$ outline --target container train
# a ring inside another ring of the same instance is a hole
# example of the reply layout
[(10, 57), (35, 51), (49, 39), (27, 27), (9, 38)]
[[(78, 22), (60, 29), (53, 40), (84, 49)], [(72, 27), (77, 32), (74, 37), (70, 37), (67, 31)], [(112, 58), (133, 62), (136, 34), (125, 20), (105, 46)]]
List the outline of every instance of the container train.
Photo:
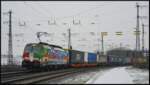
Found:
[[(62, 47), (54, 45), (52, 45), (45, 43), (41, 42), (39, 43), (31, 43), (26, 45), (24, 51), (22, 58), (23, 58), (22, 65), (22, 67), (29, 68), (27, 69), (40, 68), (47, 68), (52, 69), (72, 67), (79, 67), (92, 66), (96, 66), (97, 64), (97, 54), (95, 53), (85, 52), (74, 50), (63, 49)], [(69, 51), (71, 54), (71, 56), (69, 56)]]
[(25, 46), (22, 58), (23, 58), (22, 64), (22, 68), (23, 67), (30, 69), (37, 68), (51, 69), (66, 68), (73, 67), (77, 68), (82, 67), (90, 67), (102, 65), (127, 65), (132, 64), (133, 58), (132, 52), (126, 52), (124, 56), (123, 54), (116, 55), (116, 53), (111, 51), (108, 52), (107, 55), (101, 55), (98, 53), (87, 52), (75, 50), (65, 49), (61, 47), (56, 45), (52, 45), (42, 42), (38, 43), (30, 43)]

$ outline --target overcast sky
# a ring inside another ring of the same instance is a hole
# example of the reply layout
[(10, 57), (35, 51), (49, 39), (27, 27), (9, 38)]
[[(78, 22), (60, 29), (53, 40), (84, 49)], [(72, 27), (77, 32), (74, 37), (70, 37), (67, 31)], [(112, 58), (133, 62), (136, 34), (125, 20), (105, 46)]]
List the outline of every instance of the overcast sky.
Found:
[[(71, 2), (63, 1), (35, 1), (2, 1), (1, 8), (1, 48), (2, 54), (6, 54), (8, 51), (8, 23), (4, 23), (4, 22), (9, 20), (8, 15), (4, 13), (12, 9), (12, 20), (13, 48), (13, 53), (18, 55), (22, 54), (24, 47), (27, 43), (38, 42), (39, 42), (36, 36), (36, 32), (46, 32), (51, 34), (47, 36), (41, 36), (41, 40), (48, 43), (53, 44), (59, 45), (65, 48), (67, 48), (67, 35), (68, 37), (67, 29), (69, 28), (71, 29), (72, 37), (72, 45), (73, 49), (88, 51), (92, 52), (98, 49), (98, 44), (100, 49), (101, 51), (101, 41), (98, 43), (98, 39), (102, 40), (101, 39), (100, 33), (103, 32), (108, 32), (108, 35), (104, 37), (104, 50), (108, 50), (114, 47), (119, 47), (121, 42), (123, 47), (128, 47), (132, 49), (135, 49), (135, 36), (133, 32), (135, 31), (136, 23), (136, 1), (100, 1), (69, 1)], [(148, 1), (140, 1), (142, 2), (137, 2), (141, 5), (146, 5), (148, 6), (144, 8), (140, 8), (140, 15), (143, 16), (147, 16), (147, 18), (145, 19), (140, 20), (140, 30), (142, 29), (141, 27), (141, 23), (145, 23), (143, 24), (148, 25), (149, 17), (149, 5)], [(149, 49), (149, 30), (148, 26), (146, 27), (145, 28), (145, 48)], [(119, 32), (118, 31), (124, 32), (122, 36), (119, 36), (115, 35), (115, 32)], [(56, 25), (50, 25), (48, 22), (52, 23), (56, 20)], [(73, 24), (73, 19), (75, 23), (81, 22), (77, 25)], [(20, 26), (20, 24), (24, 24), (25, 21), (25, 26)], [(66, 36), (64, 34), (65, 32)]]

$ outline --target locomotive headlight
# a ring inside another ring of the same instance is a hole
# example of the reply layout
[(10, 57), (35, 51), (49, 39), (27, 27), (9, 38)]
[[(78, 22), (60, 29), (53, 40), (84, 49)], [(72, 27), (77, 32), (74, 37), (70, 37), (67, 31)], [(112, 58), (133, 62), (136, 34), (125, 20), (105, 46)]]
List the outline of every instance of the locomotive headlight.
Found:
[(33, 53), (31, 53), (30, 56), (30, 60), (33, 61)]
[(23, 57), (24, 60), (29, 60), (29, 53), (28, 52), (24, 52)]
[(25, 60), (29, 60), (29, 57), (24, 57)]

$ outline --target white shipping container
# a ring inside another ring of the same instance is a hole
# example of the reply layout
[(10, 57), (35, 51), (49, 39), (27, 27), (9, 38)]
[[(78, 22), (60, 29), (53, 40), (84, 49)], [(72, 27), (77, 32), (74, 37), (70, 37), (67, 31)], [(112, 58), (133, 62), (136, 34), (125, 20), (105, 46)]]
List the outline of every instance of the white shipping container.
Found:
[(97, 55), (97, 62), (99, 62), (99, 55)]
[(107, 63), (107, 57), (105, 56), (101, 56), (99, 59), (99, 63)]
[(88, 62), (88, 52), (85, 52), (84, 57), (84, 62)]

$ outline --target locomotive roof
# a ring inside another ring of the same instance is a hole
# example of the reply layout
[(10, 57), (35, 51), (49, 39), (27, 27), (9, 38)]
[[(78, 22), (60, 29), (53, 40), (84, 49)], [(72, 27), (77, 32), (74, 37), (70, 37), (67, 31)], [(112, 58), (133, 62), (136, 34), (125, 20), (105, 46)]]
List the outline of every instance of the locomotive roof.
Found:
[(57, 45), (50, 44), (43, 42), (39, 42), (39, 44), (47, 45), (50, 46), (60, 48), (62, 49), (62, 47)]
[(44, 42), (40, 42), (38, 43), (30, 43), (26, 44), (29, 46), (32, 45), (36, 44), (34, 45), (39, 44), (48, 45), (49, 46), (59, 48), (63, 49), (61, 46), (49, 44)]

